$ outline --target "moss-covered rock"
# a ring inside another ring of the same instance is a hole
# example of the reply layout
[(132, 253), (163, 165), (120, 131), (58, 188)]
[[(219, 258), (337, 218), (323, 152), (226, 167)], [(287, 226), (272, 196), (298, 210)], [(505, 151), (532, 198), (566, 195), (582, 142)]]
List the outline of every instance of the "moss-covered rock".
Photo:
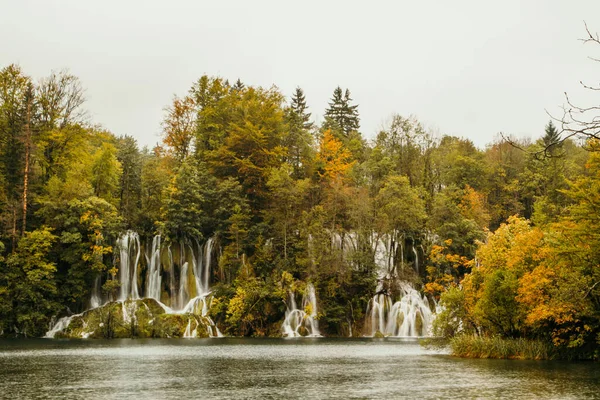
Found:
[(207, 317), (191, 313), (181, 314), (168, 314), (163, 306), (153, 299), (146, 298), (139, 300), (130, 300), (123, 302), (110, 302), (100, 307), (89, 310), (79, 315), (72, 316), (66, 328), (55, 334), (56, 338), (179, 338), (184, 336), (189, 325), (189, 336), (193, 331), (195, 337), (208, 337), (217, 333), (212, 331), (212, 321)]

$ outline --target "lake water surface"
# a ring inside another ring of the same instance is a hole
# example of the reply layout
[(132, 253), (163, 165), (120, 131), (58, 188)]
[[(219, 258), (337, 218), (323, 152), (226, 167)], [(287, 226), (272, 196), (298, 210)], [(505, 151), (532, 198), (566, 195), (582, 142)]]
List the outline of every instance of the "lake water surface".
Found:
[(272, 398), (308, 399), (329, 398), (373, 398), (382, 399), (405, 398), (545, 398), (598, 398), (600, 394), (600, 366), (596, 363), (581, 363), (458, 359), (438, 351), (424, 349), (414, 342), (368, 339), (223, 339), (142, 340), (0, 340), (0, 397), (5, 398), (131, 398), (139, 399)]

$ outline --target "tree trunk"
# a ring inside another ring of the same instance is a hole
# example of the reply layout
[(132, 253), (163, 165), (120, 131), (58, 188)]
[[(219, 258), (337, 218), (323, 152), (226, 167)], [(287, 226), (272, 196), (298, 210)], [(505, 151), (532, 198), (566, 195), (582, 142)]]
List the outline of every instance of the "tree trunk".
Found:
[(31, 115), (31, 99), (28, 99), (27, 106), (26, 120), (25, 127), (25, 163), (24, 170), (23, 193), (23, 210), (22, 221), (22, 236), (26, 231), (27, 207), (28, 184), (29, 171), (31, 144), (31, 129), (30, 125)]
[(12, 237), (12, 251), (14, 254), (15, 248), (16, 250), (17, 234), (17, 214), (16, 210), (18, 205), (14, 202), (12, 207), (13, 209), (13, 216)]

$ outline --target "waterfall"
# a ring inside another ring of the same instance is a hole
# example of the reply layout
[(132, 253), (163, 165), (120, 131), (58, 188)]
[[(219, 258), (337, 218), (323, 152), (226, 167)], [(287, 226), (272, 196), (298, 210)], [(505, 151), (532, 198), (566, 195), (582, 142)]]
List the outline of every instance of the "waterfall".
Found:
[(306, 332), (305, 336), (312, 337), (321, 337), (318, 326), (317, 315), (317, 301), (314, 287), (310, 282), (306, 288), (306, 292), (303, 296), (302, 301), (302, 309), (298, 309), (296, 304), (294, 292), (289, 292), (289, 303), (285, 315), (285, 319), (282, 325), (282, 332), (284, 337), (298, 337), (303, 336), (300, 331), (302, 327)]
[[(215, 239), (209, 238), (203, 246), (195, 240), (195, 246), (182, 242), (174, 246), (163, 246), (161, 235), (154, 236), (150, 248), (143, 251), (146, 260), (145, 283), (142, 294), (138, 288), (138, 270), (140, 266), (140, 258), (142, 251), (138, 234), (132, 231), (127, 231), (118, 238), (115, 245), (119, 256), (118, 261), (120, 289), (117, 300), (121, 305), (121, 311), (124, 322), (131, 322), (135, 317), (135, 310), (140, 304), (128, 302), (142, 299), (142, 297), (154, 299), (168, 314), (181, 314), (190, 313), (196, 315), (196, 329), (185, 332), (195, 337), (199, 324), (206, 325), (210, 337), (222, 337), (221, 333), (208, 315), (212, 299), (210, 295), (210, 284), (212, 257), (214, 251)], [(88, 311), (93, 310), (104, 305), (101, 293), (102, 276), (98, 275), (93, 281)], [(60, 318), (50, 326), (47, 337), (51, 337), (67, 328), (74, 316)], [(167, 297), (163, 292), (163, 272), (168, 272)], [(77, 315), (82, 316), (85, 312)]]
[[(368, 304), (365, 325), (365, 335), (374, 336), (378, 333), (385, 336), (406, 337), (416, 337), (429, 335), (435, 314), (431, 309), (427, 298), (423, 296), (407, 282), (400, 281), (396, 276), (394, 255), (400, 250), (401, 262), (404, 262), (404, 245), (403, 241), (396, 243), (392, 240), (391, 235), (385, 235), (373, 241), (375, 263), (378, 267), (379, 273), (379, 282), (375, 295)], [(399, 297), (396, 302), (384, 289), (384, 282), (388, 282), (393, 286), (399, 288)], [(418, 253), (413, 243), (412, 250), (414, 257), (415, 272), (419, 273), (419, 262)]]
[(414, 262), (416, 273), (419, 274), (419, 266), (418, 253), (416, 249), (413, 244), (412, 249), (415, 259)]
[(187, 288), (188, 282), (188, 262), (185, 262), (181, 268), (180, 277), (180, 286), (178, 292), (178, 307), (183, 308), (187, 303), (189, 296)]
[(159, 301), (161, 297), (161, 280), (162, 282), (161, 273), (160, 257), (161, 241), (161, 235), (156, 235), (153, 239), (150, 254), (146, 256), (147, 262), (147, 274), (146, 293), (146, 297), (152, 298)]
[(61, 318), (53, 324), (51, 324), (49, 331), (45, 334), (44, 338), (54, 338), (56, 334), (62, 331), (69, 326), (70, 323), (73, 318), (77, 316), (80, 316), (82, 314), (75, 314), (77, 315), (73, 315)]
[(175, 277), (174, 264), (173, 255), (170, 244), (167, 248), (168, 261), (169, 283), (170, 306), (173, 307), (175, 306)]
[(198, 293), (209, 293), (209, 287), (210, 269), (213, 246), (214, 240), (211, 236), (207, 241), (205, 245), (204, 256), (205, 256), (204, 267), (202, 271), (203, 283)]
[(405, 337), (416, 337), (427, 336), (430, 331), (434, 316), (429, 306), (427, 298), (423, 296), (406, 282), (400, 284), (401, 295), (400, 300), (393, 302), (389, 295), (382, 293), (382, 288), (381, 283), (378, 289), (378, 294), (373, 297), (367, 309), (367, 325), (366, 327), (368, 336), (375, 336), (378, 332), (384, 336)]
[(140, 244), (138, 234), (132, 231), (128, 231), (117, 240), (117, 245), (119, 249), (120, 260), (120, 281), (121, 285), (120, 290), (119, 300), (122, 301), (129, 299), (140, 299), (138, 288), (137, 275), (137, 271), (140, 255)]
[[(192, 318), (188, 319), (188, 323), (186, 329), (184, 333), (183, 338), (192, 338), (194, 337), (191, 330), (191, 319)], [(194, 332), (196, 332), (195, 329)]]
[(94, 279), (94, 283), (92, 289), (90, 303), (90, 308), (94, 308), (98, 307), (103, 304), (102, 303), (101, 290), (101, 276), (99, 275)]

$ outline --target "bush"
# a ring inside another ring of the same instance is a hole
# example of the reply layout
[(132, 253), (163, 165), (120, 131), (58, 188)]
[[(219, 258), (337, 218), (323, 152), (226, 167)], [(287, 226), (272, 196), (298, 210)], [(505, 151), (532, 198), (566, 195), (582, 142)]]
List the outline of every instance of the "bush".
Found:
[(461, 357), (476, 358), (517, 359), (546, 360), (554, 359), (556, 356), (556, 351), (552, 344), (536, 340), (532, 340), (520, 338), (514, 339), (502, 338), (498, 336), (488, 337), (484, 337), (472, 335), (458, 335), (450, 340), (450, 347), (453, 355)]

